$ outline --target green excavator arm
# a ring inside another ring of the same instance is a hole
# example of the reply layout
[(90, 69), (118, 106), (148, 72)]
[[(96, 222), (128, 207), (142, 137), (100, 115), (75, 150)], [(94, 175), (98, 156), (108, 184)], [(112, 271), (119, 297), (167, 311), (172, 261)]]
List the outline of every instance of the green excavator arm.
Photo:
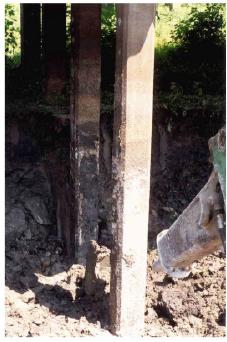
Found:
[(208, 143), (211, 157), (211, 160), (218, 175), (219, 180), (225, 203), (226, 203), (226, 130), (227, 129), (223, 128), (219, 130), (219, 131), (214, 137), (210, 138)]

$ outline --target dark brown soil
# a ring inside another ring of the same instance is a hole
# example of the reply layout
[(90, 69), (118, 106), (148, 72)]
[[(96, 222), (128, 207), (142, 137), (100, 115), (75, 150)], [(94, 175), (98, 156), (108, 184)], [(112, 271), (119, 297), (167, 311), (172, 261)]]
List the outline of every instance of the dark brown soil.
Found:
[(146, 324), (145, 329), (145, 334), (151, 336), (184, 336), (188, 335), (211, 336), (225, 336), (225, 259), (220, 251), (208, 256), (202, 260), (193, 264), (192, 271), (188, 278), (181, 280), (174, 280), (166, 275), (159, 273), (152, 272), (151, 266), (156, 254), (155, 250), (148, 254), (148, 263), (147, 286), (145, 320)]
[[(72, 337), (89, 336), (110, 336), (108, 311), (109, 283), (102, 295), (87, 296), (83, 290), (84, 266), (74, 264), (65, 258), (62, 242), (56, 238), (56, 223), (54, 217), (54, 206), (48, 183), (40, 157), (43, 152), (37, 150), (36, 146), (45, 148), (46, 140), (52, 133), (48, 135), (48, 126), (43, 134), (43, 145), (24, 134), (18, 145), (17, 123), (11, 123), (7, 128), (6, 150), (7, 154), (6, 173), (6, 289), (5, 293), (6, 315), (5, 335), (9, 337), (26, 336)], [(188, 278), (176, 281), (164, 274), (152, 272), (152, 264), (156, 256), (155, 239), (158, 232), (169, 227), (206, 182), (210, 171), (208, 164), (207, 138), (191, 135), (189, 139), (182, 136), (171, 139), (172, 144), (168, 144), (166, 163), (161, 171), (153, 178), (151, 196), (149, 243), (145, 319), (145, 336), (221, 336), (225, 336), (225, 259), (221, 250), (193, 264), (192, 271)], [(54, 141), (60, 142), (57, 134)], [(25, 122), (22, 117), (21, 122)]]

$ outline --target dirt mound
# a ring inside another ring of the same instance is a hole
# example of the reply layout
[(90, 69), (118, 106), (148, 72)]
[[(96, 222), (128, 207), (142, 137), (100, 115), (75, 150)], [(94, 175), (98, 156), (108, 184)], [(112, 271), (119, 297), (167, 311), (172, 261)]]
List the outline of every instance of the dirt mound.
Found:
[(145, 333), (150, 336), (173, 336), (186, 335), (213, 336), (225, 336), (225, 259), (221, 251), (208, 256), (202, 260), (194, 263), (191, 274), (186, 279), (180, 280), (174, 280), (166, 275), (152, 272), (152, 263), (156, 256), (156, 250), (149, 253), (148, 259), (147, 289), (145, 318), (146, 326)]

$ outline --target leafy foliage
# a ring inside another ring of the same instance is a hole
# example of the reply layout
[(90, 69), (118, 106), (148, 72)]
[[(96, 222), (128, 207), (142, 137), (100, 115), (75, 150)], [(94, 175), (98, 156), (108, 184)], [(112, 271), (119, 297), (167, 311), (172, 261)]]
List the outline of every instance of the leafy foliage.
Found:
[(113, 35), (116, 31), (116, 20), (115, 5), (113, 4), (103, 4), (102, 7), (101, 26), (102, 36), (103, 38), (107, 36), (107, 37)]
[(179, 22), (171, 32), (172, 41), (156, 47), (155, 62), (155, 81), (154, 79), (156, 100), (159, 104), (158, 107), (166, 108), (176, 117), (183, 116), (191, 114), (192, 109), (198, 113), (206, 112), (209, 115), (214, 115), (218, 116), (223, 115), (225, 108), (225, 36), (225, 17), (224, 19), (225, 7), (223, 4), (207, 4), (202, 7), (196, 6), (191, 7), (188, 16)]
[(225, 40), (225, 25), (223, 13), (223, 4), (206, 4), (205, 10), (199, 10), (198, 7), (192, 7), (190, 13), (187, 18), (179, 22), (175, 27), (175, 29), (172, 33), (172, 37), (176, 44), (183, 46), (186, 49), (192, 49), (196, 47), (198, 48), (198, 44), (202, 44), (202, 47), (209, 45), (210, 46), (219, 46), (224, 44)]
[(14, 5), (16, 4), (6, 4), (5, 7), (5, 52), (6, 56), (11, 57), (12, 57), (18, 53), (19, 43), (19, 28), (17, 20), (17, 13), (15, 12), (19, 9)]
[(113, 91), (114, 80), (115, 68), (115, 55), (116, 33), (116, 9), (114, 4), (102, 4), (101, 27), (101, 31), (102, 37), (101, 38), (102, 46), (102, 86), (101, 84), (103, 90)]
[[(190, 6), (192, 5), (186, 4), (176, 4), (178, 3), (170, 4), (160, 4), (160, 2), (157, 6), (156, 12), (155, 31), (155, 43), (156, 47), (159, 47), (171, 42), (172, 40), (171, 33), (174, 29), (175, 25), (179, 23), (182, 19), (186, 19), (190, 11)], [(197, 6), (202, 6), (198, 4), (197, 4)]]
[(66, 45), (67, 49), (70, 49), (71, 45), (71, 24), (70, 26), (71, 22), (71, 3), (66, 3)]

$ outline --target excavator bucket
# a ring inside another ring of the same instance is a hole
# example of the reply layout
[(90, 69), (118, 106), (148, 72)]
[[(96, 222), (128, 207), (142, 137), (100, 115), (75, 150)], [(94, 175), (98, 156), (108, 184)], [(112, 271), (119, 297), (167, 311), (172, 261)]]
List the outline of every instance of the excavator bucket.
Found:
[(224, 244), (225, 249), (225, 203), (225, 129), (221, 129), (216, 136), (209, 140), (209, 146), (212, 160), (214, 165), (214, 169), (207, 183), (169, 229), (165, 230), (158, 234), (157, 239), (158, 260), (154, 262), (152, 270), (165, 272), (174, 278), (186, 278), (190, 273), (190, 267), (194, 261), (198, 260), (219, 249)]

